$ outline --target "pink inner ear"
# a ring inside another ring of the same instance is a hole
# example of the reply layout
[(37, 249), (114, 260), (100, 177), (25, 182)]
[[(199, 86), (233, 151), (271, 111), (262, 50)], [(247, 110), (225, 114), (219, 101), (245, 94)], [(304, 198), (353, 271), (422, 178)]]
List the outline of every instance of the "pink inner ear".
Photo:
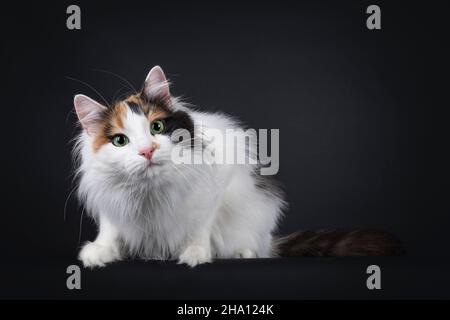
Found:
[(160, 66), (154, 66), (149, 72), (146, 78), (145, 82), (148, 82), (152, 84), (156, 84), (158, 83), (165, 82), (166, 80), (165, 74)]
[(144, 91), (147, 97), (151, 99), (155, 98), (158, 99), (170, 99), (170, 95), (169, 84), (162, 69), (158, 66), (156, 66), (151, 69), (146, 78)]
[(77, 115), (80, 122), (84, 129), (90, 134), (94, 133), (98, 123), (101, 117), (101, 113), (107, 109), (107, 108), (102, 105), (94, 100), (86, 96), (82, 95), (76, 95), (74, 98), (74, 104)]

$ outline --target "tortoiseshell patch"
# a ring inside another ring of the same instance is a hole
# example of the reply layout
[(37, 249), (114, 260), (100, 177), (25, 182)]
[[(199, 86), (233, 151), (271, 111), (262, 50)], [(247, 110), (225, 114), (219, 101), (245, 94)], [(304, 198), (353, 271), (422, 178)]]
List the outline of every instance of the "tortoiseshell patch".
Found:
[(133, 112), (142, 113), (146, 115), (150, 122), (160, 119), (164, 119), (170, 115), (170, 111), (168, 107), (163, 103), (151, 102), (144, 98), (140, 95), (132, 95), (125, 100), (125, 101)]
[(124, 126), (123, 123), (128, 111), (145, 115), (148, 119), (150, 123), (156, 120), (162, 119), (166, 120), (168, 129), (166, 134), (170, 134), (176, 129), (181, 128), (186, 129), (193, 134), (193, 122), (189, 115), (183, 111), (172, 111), (165, 101), (149, 100), (142, 94), (135, 94), (128, 97), (123, 101), (116, 102), (101, 116), (101, 122), (93, 143), (93, 149), (95, 153), (105, 144), (110, 143), (112, 136), (119, 133), (123, 133)]
[(124, 127), (123, 122), (127, 112), (127, 106), (123, 102), (119, 102), (114, 104), (112, 108), (107, 110), (102, 117), (101, 122), (93, 143), (93, 148), (94, 152), (97, 152), (101, 146), (110, 142), (110, 137), (115, 134), (123, 131)]

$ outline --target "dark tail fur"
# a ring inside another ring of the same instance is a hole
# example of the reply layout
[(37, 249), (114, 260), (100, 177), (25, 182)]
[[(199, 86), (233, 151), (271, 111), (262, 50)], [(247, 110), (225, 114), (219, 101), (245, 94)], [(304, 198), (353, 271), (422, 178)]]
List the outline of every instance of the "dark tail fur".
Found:
[(393, 235), (384, 231), (368, 229), (358, 229), (360, 230), (346, 231), (339, 230), (307, 231), (299, 232), (283, 237), (279, 238), (274, 241), (275, 251), (280, 257), (298, 257), (337, 256), (335, 257), (354, 256), (395, 256), (405, 254), (405, 250), (401, 242)]

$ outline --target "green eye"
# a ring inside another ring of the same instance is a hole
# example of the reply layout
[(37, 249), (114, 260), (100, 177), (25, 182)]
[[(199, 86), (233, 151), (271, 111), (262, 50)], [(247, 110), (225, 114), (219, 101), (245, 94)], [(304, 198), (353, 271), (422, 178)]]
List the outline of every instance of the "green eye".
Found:
[(128, 144), (129, 142), (129, 141), (128, 137), (122, 134), (116, 134), (112, 139), (112, 144), (117, 147), (122, 147)]
[(153, 135), (157, 134), (161, 134), (165, 129), (165, 124), (164, 120), (157, 120), (153, 122), (152, 121), (150, 128), (150, 130)]

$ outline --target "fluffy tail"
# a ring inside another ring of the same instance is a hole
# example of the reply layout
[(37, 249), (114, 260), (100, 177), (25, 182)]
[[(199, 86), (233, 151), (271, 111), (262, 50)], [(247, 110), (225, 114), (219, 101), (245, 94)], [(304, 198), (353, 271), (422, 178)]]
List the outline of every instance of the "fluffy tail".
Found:
[(395, 256), (405, 254), (405, 250), (401, 242), (393, 235), (383, 231), (367, 229), (358, 229), (360, 230), (346, 231), (338, 230), (308, 231), (298, 232), (281, 238), (275, 239), (274, 244), (275, 253), (279, 256), (284, 257), (300, 257), (335, 256), (339, 257), (350, 256)]

